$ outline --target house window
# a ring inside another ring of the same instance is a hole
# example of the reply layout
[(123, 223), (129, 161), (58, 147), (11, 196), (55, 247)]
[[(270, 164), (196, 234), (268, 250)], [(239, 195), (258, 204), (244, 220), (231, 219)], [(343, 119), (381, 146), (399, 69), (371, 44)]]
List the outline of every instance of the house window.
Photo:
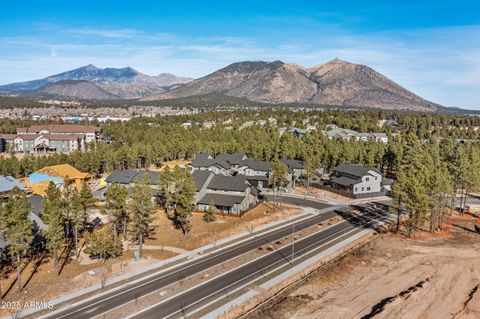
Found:
[(375, 180), (377, 180), (377, 177), (375, 177)]
[(364, 187), (362, 187), (362, 191), (364, 191)]
[(355, 186), (355, 192), (359, 191), (358, 190), (357, 186), (356, 188)]
[(367, 187), (367, 191), (370, 191), (371, 188), (369, 187)]
[(366, 177), (366, 181), (369, 181), (369, 177)]

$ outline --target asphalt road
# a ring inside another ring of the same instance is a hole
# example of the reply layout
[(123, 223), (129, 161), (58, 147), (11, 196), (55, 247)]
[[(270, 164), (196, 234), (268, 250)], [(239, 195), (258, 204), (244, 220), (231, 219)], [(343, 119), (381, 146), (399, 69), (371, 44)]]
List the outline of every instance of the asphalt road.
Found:
[[(281, 198), (277, 196), (277, 198), (276, 199), (281, 201), (282, 203), (295, 205), (314, 208), (317, 209), (323, 209), (329, 206), (331, 206), (324, 203), (317, 201), (302, 198), (298, 196), (293, 196), (286, 194), (282, 194)], [(273, 202), (274, 198), (274, 194), (262, 194), (268, 201)]]
[[(152, 292), (160, 290), (169, 285), (212, 267), (250, 251), (256, 249), (261, 246), (275, 241), (291, 234), (292, 230), (292, 226), (286, 226), (265, 234), (261, 234), (237, 245), (211, 254), (180, 266), (167, 272), (162, 273), (152, 278), (145, 279), (125, 287), (120, 290), (110, 292), (88, 301), (70, 306), (64, 309), (41, 318), (56, 319), (60, 319), (64, 318), (73, 319), (79, 319), (92, 318), (100, 315), (112, 309), (116, 308)], [(295, 224), (295, 231), (301, 230), (326, 220), (337, 215), (332, 211), (328, 211), (308, 218)], [(321, 209), (329, 207), (329, 205), (313, 202), (315, 206), (314, 208)], [(154, 318), (162, 318), (157, 316)]]
[[(156, 319), (160, 318), (165, 319), (185, 317), (188, 314), (219, 299), (229, 296), (234, 290), (245, 286), (255, 280), (260, 278), (270, 271), (280, 266), (289, 264), (292, 247), (291, 244), (269, 254), (213, 279), (192, 288), (145, 310), (129, 318), (142, 319)], [(295, 257), (302, 256), (323, 245), (322, 250), (327, 249), (329, 245), (325, 245), (334, 240), (337, 242), (349, 237), (362, 230), (359, 219), (354, 222), (350, 221), (344, 221), (314, 235), (295, 242)]]

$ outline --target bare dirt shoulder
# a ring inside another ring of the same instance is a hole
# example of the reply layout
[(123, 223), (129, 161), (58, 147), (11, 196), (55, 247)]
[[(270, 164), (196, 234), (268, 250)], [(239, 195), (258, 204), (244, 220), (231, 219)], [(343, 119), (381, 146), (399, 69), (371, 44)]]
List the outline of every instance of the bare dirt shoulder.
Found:
[(266, 318), (397, 318), (480, 318), (480, 239), (480, 234), (473, 232), (473, 221), (463, 221), (455, 220), (450, 230), (452, 236), (448, 237), (420, 240), (410, 240), (393, 236), (380, 236), (356, 252), (345, 257), (308, 279), (307, 282), (285, 293), (248, 316), (249, 319)]

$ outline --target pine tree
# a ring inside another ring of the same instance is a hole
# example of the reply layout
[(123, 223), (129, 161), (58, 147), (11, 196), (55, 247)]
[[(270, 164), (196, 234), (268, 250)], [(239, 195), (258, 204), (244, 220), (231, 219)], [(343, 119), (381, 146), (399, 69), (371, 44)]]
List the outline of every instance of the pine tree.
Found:
[[(66, 212), (67, 226), (69, 225), (73, 226), (74, 238), (75, 251), (77, 256), (79, 255), (78, 243), (78, 239), (80, 232), (82, 232), (85, 226), (87, 220), (86, 215), (83, 210), (80, 197), (79, 191), (75, 188), (67, 188), (65, 189), (63, 201)], [(67, 228), (67, 233), (69, 236), (69, 231)]]
[(113, 225), (113, 229), (115, 236), (119, 235), (120, 231), (123, 231), (124, 239), (126, 239), (128, 222), (128, 217), (127, 206), (126, 202), (128, 197), (128, 190), (123, 186), (119, 184), (114, 183), (106, 192), (106, 201), (108, 209), (110, 209), (112, 218)]
[(216, 220), (216, 218), (215, 214), (217, 213), (217, 209), (216, 208), (213, 200), (211, 201), (210, 201), (208, 209), (204, 212), (203, 218), (207, 223), (212, 222)]
[(190, 230), (189, 217), (194, 207), (195, 189), (195, 185), (192, 177), (189, 173), (185, 171), (183, 172), (177, 167), (174, 172), (174, 179), (176, 183), (176, 190), (173, 196), (173, 200), (175, 204), (175, 208), (174, 219), (176, 225), (181, 228), (185, 236)]
[[(288, 168), (284, 163), (277, 161), (279, 160), (274, 160), (272, 163), (269, 178), (269, 182), (271, 186), (272, 184), (273, 189), (276, 194), (276, 198), (280, 196), (280, 190), (286, 186), (288, 182)], [(280, 197), (278, 201), (282, 200), (281, 199)]]
[(168, 212), (168, 208), (172, 206), (173, 200), (173, 196), (175, 192), (175, 186), (176, 182), (174, 179), (174, 171), (173, 173), (167, 165), (164, 171), (160, 174), (159, 181), (159, 192), (158, 194), (162, 201), (162, 206), (167, 214)]
[(86, 182), (84, 182), (80, 191), (79, 196), (79, 202), (84, 213), (86, 216), (88, 209), (89, 209), (94, 206), (94, 205), (96, 201), (93, 197), (93, 195), (90, 189), (90, 188)]
[(104, 229), (97, 230), (90, 234), (86, 235), (86, 244), (85, 253), (89, 255), (92, 258), (99, 258), (105, 264), (106, 259), (119, 256), (123, 253), (122, 243), (118, 237), (113, 232), (112, 228), (108, 227)]
[(154, 230), (152, 226), (152, 216), (154, 212), (154, 204), (152, 201), (152, 192), (148, 175), (145, 174), (142, 181), (136, 181), (128, 207), (128, 208), (132, 222), (131, 233), (134, 241), (138, 242), (140, 256), (142, 251), (142, 247), (145, 239), (149, 238), (152, 234)]
[(53, 182), (50, 182), (48, 186), (44, 200), (41, 216), (42, 219), (46, 225), (46, 229), (42, 231), (44, 236), (47, 240), (47, 249), (52, 253), (54, 261), (54, 269), (56, 274), (59, 275), (58, 269), (59, 253), (65, 242), (65, 218), (63, 209), (61, 192)]
[(0, 210), (0, 219), (2, 220), (0, 232), (2, 232), (5, 239), (9, 247), (10, 254), (16, 259), (17, 277), (16, 279), (18, 287), (18, 291), (22, 290), (21, 276), (22, 256), (29, 247), (33, 239), (33, 231), (34, 223), (27, 217), (31, 211), (31, 206), (24, 194), (19, 188), (14, 188), (10, 194), (5, 207)]

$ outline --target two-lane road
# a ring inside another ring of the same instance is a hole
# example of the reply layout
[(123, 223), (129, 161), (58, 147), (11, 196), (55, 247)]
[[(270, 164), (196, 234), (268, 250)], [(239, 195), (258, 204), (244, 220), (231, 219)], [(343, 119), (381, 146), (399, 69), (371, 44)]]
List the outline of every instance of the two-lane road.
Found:
[[(176, 282), (180, 279), (185, 279), (198, 273), (253, 250), (261, 246), (287, 236), (291, 234), (292, 228), (290, 225), (286, 225), (270, 232), (264, 234), (260, 234), (239, 244), (199, 258), (193, 261), (157, 275), (153, 277), (149, 277), (121, 288), (107, 292), (89, 300), (72, 305), (41, 317), (48, 319), (79, 319), (92, 318), (100, 315), (150, 293), (160, 290)], [(299, 221), (295, 225), (295, 230), (299, 231), (326, 220), (337, 215), (334, 211), (328, 211)], [(323, 209), (330, 206), (322, 203), (315, 203), (315, 209)]]
[[(176, 295), (129, 318), (134, 319), (161, 319), (180, 318), (186, 316), (209, 304), (226, 297), (233, 293), (237, 289), (239, 289), (265, 276), (268, 272), (291, 263), (292, 242), (280, 249), (242, 266), (212, 279), (193, 288)], [(328, 228), (298, 241), (294, 243), (295, 251), (295, 259), (313, 251), (317, 252), (325, 250), (329, 247), (361, 231), (371, 223), (371, 220), (367, 218), (355, 218), (343, 221)]]

